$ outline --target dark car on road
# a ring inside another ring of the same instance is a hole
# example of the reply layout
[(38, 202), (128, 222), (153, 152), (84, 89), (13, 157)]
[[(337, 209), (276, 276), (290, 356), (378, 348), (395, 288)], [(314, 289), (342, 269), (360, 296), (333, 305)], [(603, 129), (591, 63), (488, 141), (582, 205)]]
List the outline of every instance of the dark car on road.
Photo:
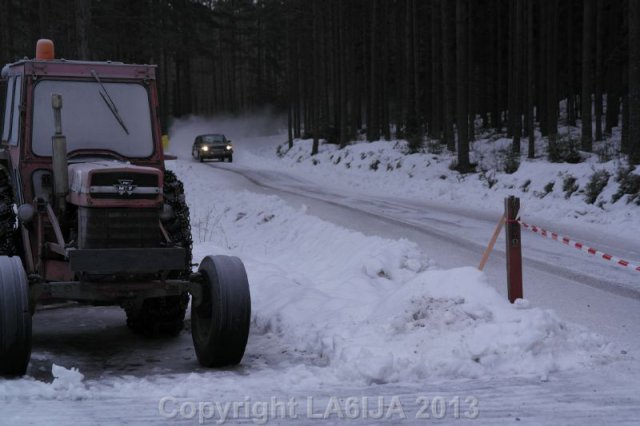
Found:
[(230, 140), (229, 140), (222, 134), (204, 134), (196, 137), (192, 148), (192, 154), (193, 158), (202, 162), (203, 161), (209, 159), (219, 159), (222, 161), (228, 160), (229, 162), (233, 162), (233, 147)]

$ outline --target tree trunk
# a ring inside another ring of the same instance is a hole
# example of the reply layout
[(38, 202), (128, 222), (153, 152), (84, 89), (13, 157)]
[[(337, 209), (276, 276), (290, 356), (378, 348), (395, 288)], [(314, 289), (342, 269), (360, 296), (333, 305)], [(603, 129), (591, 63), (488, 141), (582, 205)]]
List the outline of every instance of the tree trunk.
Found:
[(575, 68), (574, 53), (575, 45), (574, 41), (575, 23), (574, 0), (567, 0), (567, 83), (567, 118), (569, 126), (576, 126), (576, 119), (575, 100), (576, 96), (575, 85)]
[(596, 11), (596, 44), (595, 67), (595, 92), (594, 96), (595, 106), (595, 141), (603, 141), (602, 121), (603, 109), (603, 90), (602, 86), (603, 82), (603, 65), (604, 19), (604, 0), (596, 0), (597, 4)]
[(501, 0), (494, 0), (495, 8), (495, 23), (497, 30), (496, 48), (497, 52), (496, 92), (496, 108), (494, 124), (495, 129), (498, 133), (502, 132), (502, 123), (503, 125), (502, 115), (504, 103), (504, 66), (503, 43), (505, 38), (504, 36), (503, 23), (501, 19)]
[(456, 83), (457, 89), (456, 112), (456, 121), (458, 149), (458, 171), (463, 173), (468, 172), (470, 168), (469, 159), (468, 117), (468, 100), (467, 51), (467, 21), (468, 17), (467, 12), (467, 6), (468, 0), (456, 0)]
[(558, 127), (558, 103), (557, 80), (557, 56), (558, 11), (556, 3), (543, 1), (546, 5), (547, 9), (546, 42), (546, 68), (547, 72), (546, 85), (547, 92), (546, 97), (547, 106), (546, 117), (546, 125), (550, 148), (554, 149), (557, 141)]
[(467, 45), (467, 95), (468, 137), (469, 143), (475, 139), (475, 126), (477, 90), (477, 71), (475, 62), (474, 35), (473, 31), (474, 1), (472, 0), (467, 1), (467, 31), (466, 35)]
[(369, 101), (367, 121), (367, 139), (370, 141), (374, 141), (380, 138), (377, 108), (378, 107), (377, 102), (377, 84), (378, 80), (377, 73), (377, 36), (376, 32), (377, 22), (377, 0), (372, 0), (371, 9), (370, 36), (369, 55)]
[[(378, 135), (382, 135), (385, 140), (390, 140), (391, 136), (389, 102), (389, 96), (388, 81), (389, 81), (387, 65), (389, 61), (389, 37), (380, 37), (379, 41), (380, 45), (379, 49), (381, 50), (372, 60), (376, 62), (376, 67), (380, 70), (378, 73), (378, 99), (376, 107), (377, 122), (379, 123), (379, 130)], [(380, 34), (387, 34), (390, 30), (388, 20), (379, 20)], [(380, 16), (387, 16), (388, 10), (388, 6), (386, 2), (381, 2), (379, 6), (380, 10), (378, 12)]]
[(291, 42), (291, 21), (288, 17), (286, 20), (286, 60), (287, 90), (287, 114), (288, 146), (290, 150), (293, 146), (293, 138), (294, 116), (293, 112), (294, 104), (294, 91), (295, 79), (293, 71), (293, 62)]
[(313, 128), (313, 138), (311, 156), (316, 155), (319, 151), (320, 115), (321, 102), (320, 95), (320, 82), (322, 77), (320, 71), (320, 62), (319, 57), (320, 53), (319, 42), (319, 23), (320, 19), (319, 17), (318, 2), (321, 0), (312, 0), (312, 14), (313, 24), (312, 35), (313, 57), (312, 63), (313, 67), (312, 73), (313, 77), (313, 91), (312, 106)]
[(442, 139), (442, 107), (443, 103), (442, 88), (442, 47), (440, 9), (440, 0), (432, 0), (431, 19), (431, 23), (430, 27), (431, 33), (431, 43), (432, 59), (431, 63), (432, 69), (432, 77), (431, 81), (432, 85), (431, 94), (431, 114), (429, 130), (429, 134), (431, 138), (438, 139)]
[[(613, 128), (619, 126), (620, 103), (622, 92), (622, 88), (621, 54), (615, 55), (608, 54), (605, 70), (607, 100), (605, 132), (610, 135)], [(606, 49), (607, 53), (619, 49), (619, 39), (622, 39), (622, 27), (620, 21), (623, 14), (620, 6), (616, 4), (617, 7), (610, 8), (607, 18), (607, 27), (609, 31), (609, 38)]]
[(593, 143), (592, 128), (592, 93), (593, 83), (592, 78), (593, 44), (594, 0), (583, 0), (584, 11), (583, 22), (582, 61), (582, 79), (581, 102), (582, 135), (581, 139), (582, 143), (582, 150), (591, 152)]
[(521, 0), (510, 0), (509, 14), (510, 39), (509, 84), (509, 115), (510, 131), (512, 138), (512, 152), (516, 154), (520, 154), (520, 146), (522, 131), (521, 102), (521, 76), (523, 72), (522, 66), (522, 43)]
[(629, 23), (629, 52), (628, 95), (628, 130), (627, 144), (630, 163), (635, 164), (640, 163), (640, 2), (633, 0), (629, 2), (629, 11), (628, 15)]
[(527, 3), (527, 10), (526, 14), (527, 18), (527, 108), (526, 115), (527, 121), (528, 145), (528, 158), (532, 159), (535, 158), (535, 139), (534, 116), (535, 79), (534, 74), (535, 43), (534, 38), (534, 0), (529, 0)]
[(344, 24), (344, 9), (345, 5), (341, 2), (338, 3), (339, 29), (338, 40), (339, 46), (339, 86), (340, 90), (339, 103), (339, 133), (340, 147), (343, 148), (347, 145), (348, 141), (347, 128), (347, 111), (348, 107), (347, 100), (346, 73), (347, 75), (346, 64), (347, 60), (346, 56), (347, 44), (346, 36), (347, 30)]
[(454, 14), (453, 7), (455, 6), (453, 2), (448, 0), (442, 0), (441, 5), (442, 31), (442, 69), (444, 96), (443, 95), (444, 129), (444, 137), (449, 151), (455, 151), (455, 138), (453, 130), (453, 113), (455, 106), (455, 94), (453, 73), (455, 72), (455, 59), (453, 54), (455, 37), (453, 24)]
[(547, 98), (549, 89), (547, 80), (549, 72), (548, 68), (549, 64), (550, 55), (548, 51), (550, 34), (549, 13), (551, 3), (543, 0), (538, 1), (539, 15), (539, 37), (537, 53), (538, 59), (538, 64), (536, 76), (536, 119), (539, 123), (539, 127), (542, 137), (549, 137), (548, 126), (548, 113), (549, 102)]

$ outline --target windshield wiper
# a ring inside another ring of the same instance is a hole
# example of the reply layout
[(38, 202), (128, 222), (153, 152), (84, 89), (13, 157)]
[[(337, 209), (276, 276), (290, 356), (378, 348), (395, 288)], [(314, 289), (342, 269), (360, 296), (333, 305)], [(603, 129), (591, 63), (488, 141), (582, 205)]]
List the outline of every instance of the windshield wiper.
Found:
[(118, 153), (111, 150), (101, 149), (97, 152), (93, 150), (79, 149), (71, 152), (67, 154), (67, 158), (71, 161), (75, 158), (81, 157), (112, 158), (116, 159), (120, 161), (126, 161), (124, 157)]
[(111, 112), (128, 136), (129, 132), (123, 120), (120, 115), (116, 106), (105, 87), (101, 81), (95, 70), (91, 70), (91, 74), (101, 87), (103, 91), (99, 91), (100, 96), (108, 107)]

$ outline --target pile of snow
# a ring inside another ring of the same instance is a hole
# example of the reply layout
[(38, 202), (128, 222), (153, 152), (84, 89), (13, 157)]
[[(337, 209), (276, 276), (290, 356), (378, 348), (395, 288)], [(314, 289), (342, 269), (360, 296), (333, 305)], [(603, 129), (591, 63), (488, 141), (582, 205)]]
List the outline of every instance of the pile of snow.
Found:
[(275, 339), (284, 351), (300, 354), (314, 365), (323, 368), (334, 380), (369, 384), (420, 380), (434, 377), (472, 378), (488, 376), (535, 375), (546, 377), (550, 372), (583, 366), (606, 359), (610, 348), (602, 339), (577, 326), (563, 322), (551, 311), (528, 306), (527, 302), (513, 306), (485, 282), (485, 276), (474, 268), (460, 268), (446, 271), (438, 270), (413, 243), (405, 240), (394, 241), (367, 236), (338, 227), (294, 209), (278, 198), (246, 192), (218, 191), (211, 195), (211, 184), (205, 173), (214, 171), (193, 163), (179, 161), (172, 166), (185, 182), (188, 200), (199, 200), (191, 206), (195, 259), (210, 253), (234, 254), (241, 257), (247, 266), (252, 291), (253, 313), (253, 334)]
[(68, 369), (53, 363), (51, 370), (54, 380), (50, 383), (41, 382), (28, 377), (19, 380), (7, 381), (0, 380), (0, 399), (9, 400), (30, 398), (64, 400), (80, 400), (92, 397), (92, 393), (83, 381), (85, 377), (75, 368)]

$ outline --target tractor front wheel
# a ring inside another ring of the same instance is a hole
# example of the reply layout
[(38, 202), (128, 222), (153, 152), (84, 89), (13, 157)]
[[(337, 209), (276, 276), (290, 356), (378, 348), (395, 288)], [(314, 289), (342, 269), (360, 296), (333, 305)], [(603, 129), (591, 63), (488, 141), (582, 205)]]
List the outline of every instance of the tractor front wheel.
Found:
[(31, 313), (29, 308), (28, 283), (20, 258), (14, 257), (0, 256), (0, 376), (11, 377), (25, 375), (30, 359), (32, 336), (32, 326)]
[(207, 367), (221, 367), (240, 363), (245, 351), (249, 333), (251, 313), (250, 291), (246, 271), (240, 258), (227, 256), (206, 256), (200, 265), (199, 270), (203, 277), (202, 298), (196, 304), (192, 302), (191, 316), (192, 326), (192, 336), (197, 357), (201, 365)]

